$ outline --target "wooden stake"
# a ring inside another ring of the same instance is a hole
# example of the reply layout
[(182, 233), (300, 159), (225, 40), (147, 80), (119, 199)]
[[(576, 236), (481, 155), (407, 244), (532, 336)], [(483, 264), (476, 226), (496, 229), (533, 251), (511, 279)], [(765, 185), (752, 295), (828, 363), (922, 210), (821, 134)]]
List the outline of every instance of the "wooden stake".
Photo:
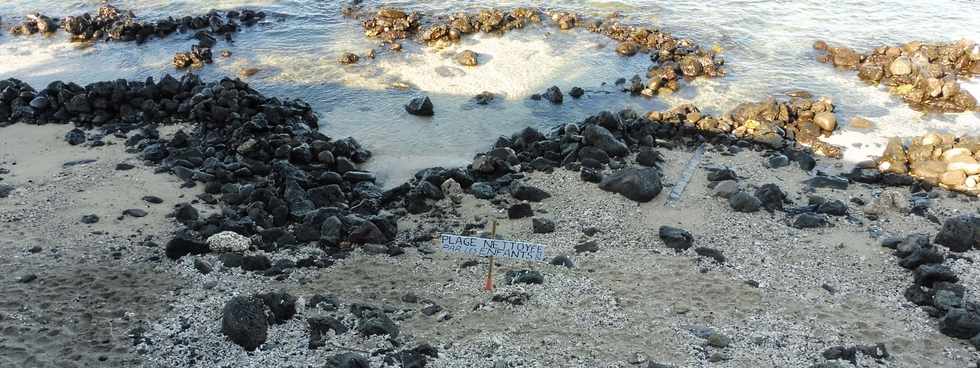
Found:
[[(490, 256), (489, 259), (488, 273), (486, 279), (484, 287), (484, 291), (492, 292), (494, 288), (493, 278), (493, 274), (495, 261), (494, 256)], [(493, 219), (491, 227), (491, 239), (496, 241), (496, 235), (497, 221)]]

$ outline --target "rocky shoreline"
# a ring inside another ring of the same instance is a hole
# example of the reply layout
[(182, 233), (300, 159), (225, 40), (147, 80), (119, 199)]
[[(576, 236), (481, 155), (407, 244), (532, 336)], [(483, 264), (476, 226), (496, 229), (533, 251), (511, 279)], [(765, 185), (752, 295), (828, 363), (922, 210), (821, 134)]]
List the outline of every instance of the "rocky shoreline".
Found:
[[(170, 17), (154, 21), (140, 21), (132, 11), (120, 9), (110, 4), (104, 4), (97, 9), (94, 15), (87, 13), (59, 18), (55, 18), (37, 13), (28, 15), (21, 23), (12, 27), (9, 32), (16, 36), (28, 36), (38, 34), (46, 36), (51, 35), (61, 30), (69, 34), (71, 42), (96, 42), (100, 41), (145, 43), (154, 37), (162, 39), (176, 33), (193, 33), (193, 37), (198, 43), (192, 46), (191, 51), (177, 53), (173, 59), (173, 64), (176, 69), (185, 69), (191, 67), (200, 68), (207, 64), (213, 63), (213, 49), (220, 38), (232, 44), (234, 34), (240, 31), (241, 27), (252, 27), (266, 18), (266, 12), (247, 9), (229, 11), (223, 14), (213, 11), (205, 15), (195, 16)], [(222, 56), (230, 56), (230, 51), (224, 50)]]
[[(661, 112), (607, 111), (542, 132), (530, 127), (501, 138), (463, 167), (423, 169), (407, 182), (385, 189), (372, 172), (362, 169), (373, 154), (354, 139), (323, 135), (317, 113), (305, 101), (266, 96), (239, 79), (202, 80), (193, 73), (138, 81), (116, 80), (85, 85), (56, 81), (39, 90), (17, 79), (0, 80), (0, 130), (64, 126), (62, 158), (86, 149), (96, 152), (125, 150), (127, 158), (112, 156), (112, 172), (151, 170), (185, 192), (163, 198), (148, 193), (140, 198), (148, 207), (168, 203), (166, 218), (139, 207), (80, 215), (70, 223), (91, 227), (117, 216), (112, 231), (126, 231), (120, 221), (142, 219), (152, 225), (152, 237), (136, 232), (126, 240), (113, 239), (112, 259), (131, 257), (123, 244), (140, 245), (129, 260), (175, 279), (151, 288), (165, 308), (140, 310), (156, 316), (135, 321), (123, 307), (110, 322), (122, 319), (126, 337), (103, 340), (112, 349), (138, 353), (145, 367), (297, 364), (328, 367), (613, 366), (804, 366), (813, 368), (980, 365), (980, 308), (972, 292), (980, 289), (980, 276), (970, 270), (980, 251), (980, 220), (976, 206), (980, 180), (980, 140), (934, 133), (905, 142), (893, 138), (881, 158), (849, 168), (837, 161), (844, 149), (822, 141), (839, 129), (835, 104), (801, 90), (764, 101), (744, 103), (717, 117), (686, 103)], [(637, 75), (624, 90), (648, 96), (677, 91), (681, 79), (722, 76), (724, 61), (714, 52), (656, 30), (538, 9), (488, 10), (442, 17), (384, 8), (368, 15), (356, 7), (345, 10), (352, 17), (362, 17), (365, 32), (397, 50), (407, 38), (435, 46), (476, 32), (501, 33), (548, 21), (561, 30), (583, 27), (617, 41), (619, 55), (649, 54), (652, 63), (645, 82)], [(975, 110), (976, 100), (958, 87), (955, 77), (977, 74), (972, 43), (881, 48), (868, 55), (817, 44), (835, 66), (859, 70), (860, 78), (908, 89), (902, 96), (914, 107), (950, 112)], [(230, 39), (238, 24), (255, 23), (265, 15), (246, 11), (142, 24), (106, 5), (97, 14), (58, 20), (36, 14), (15, 28), (20, 34), (49, 33), (60, 27), (79, 38), (143, 42), (149, 37), (200, 29), (194, 51), (174, 58), (179, 66), (207, 62), (217, 34)], [(484, 236), (498, 223), (507, 236), (548, 244), (547, 265), (498, 260), (497, 290), (480, 292), (482, 263), (442, 253), (432, 245), (442, 232)], [(21, 180), (26, 155), (11, 149), (0, 157), (1, 188), (0, 218), (16, 227), (38, 202), (52, 202), (34, 178), (71, 177), (71, 168), (97, 164), (106, 176), (110, 163), (74, 158), (55, 171)], [(56, 277), (19, 268), (11, 293), (20, 295)], [(24, 316), (0, 313), (0, 348), (20, 332), (12, 322)], [(432, 116), (434, 104), (424, 95), (404, 106), (413, 115)], [(32, 365), (34, 357), (21, 347), (4, 363)], [(58, 235), (41, 219), (30, 219), (48, 232), (29, 239), (30, 245)], [(537, 98), (560, 104), (564, 94), (554, 86)], [(133, 309), (111, 290), (99, 297)], [(461, 55), (460, 63), (478, 65), (479, 55)], [(45, 250), (38, 244), (25, 252), (27, 259)], [(350, 53), (341, 63), (357, 63), (359, 56)]]
[(955, 112), (978, 111), (977, 99), (968, 91), (961, 89), (958, 79), (971, 79), (980, 74), (980, 50), (974, 41), (962, 40), (958, 42), (945, 44), (932, 44), (916, 41), (897, 46), (884, 46), (877, 48), (866, 54), (861, 54), (847, 47), (832, 47), (822, 40), (814, 43), (813, 48), (826, 54), (817, 57), (818, 62), (829, 63), (841, 69), (857, 70), (859, 79), (873, 85), (883, 84), (888, 87), (891, 93), (901, 97), (913, 109), (922, 111)]

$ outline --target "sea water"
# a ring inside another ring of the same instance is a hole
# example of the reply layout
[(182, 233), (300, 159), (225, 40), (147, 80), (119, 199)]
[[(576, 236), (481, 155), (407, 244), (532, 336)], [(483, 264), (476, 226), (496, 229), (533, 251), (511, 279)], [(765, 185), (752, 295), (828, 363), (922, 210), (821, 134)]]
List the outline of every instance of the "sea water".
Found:
[[(961, 134), (980, 134), (980, 114), (924, 114), (913, 110), (882, 88), (867, 86), (850, 71), (840, 71), (816, 62), (812, 42), (818, 39), (864, 51), (883, 45), (894, 45), (913, 40), (952, 42), (964, 38), (980, 41), (980, 2), (969, 0), (893, 1), (650, 1), (497, 1), (496, 7), (529, 6), (571, 11), (590, 16), (607, 16), (617, 11), (625, 23), (652, 26), (722, 51), (728, 75), (714, 79), (697, 79), (674, 94), (649, 98), (621, 93), (614, 80), (644, 73), (650, 62), (643, 53), (629, 59), (614, 54), (616, 42), (579, 28), (568, 31), (533, 26), (501, 36), (480, 34), (444, 48), (426, 48), (406, 41), (403, 53), (379, 50), (375, 59), (344, 67), (335, 61), (344, 51), (363, 55), (378, 43), (364, 37), (358, 21), (340, 15), (345, 2), (312, 0), (300, 1), (201, 1), (128, 0), (112, 2), (146, 20), (247, 7), (266, 11), (270, 16), (263, 22), (236, 35), (234, 43), (218, 42), (216, 55), (227, 48), (234, 55), (196, 71), (207, 80), (236, 75), (245, 67), (261, 70), (245, 80), (267, 95), (305, 99), (319, 114), (323, 133), (333, 137), (353, 136), (376, 154), (366, 168), (376, 171), (387, 186), (396, 185), (423, 167), (464, 165), (502, 135), (508, 135), (528, 126), (546, 130), (563, 123), (578, 121), (601, 110), (664, 110), (681, 103), (694, 103), (707, 113), (721, 115), (741, 102), (758, 101), (799, 89), (830, 98), (837, 107), (840, 128), (828, 141), (845, 147), (844, 160), (855, 163), (881, 153), (887, 137), (916, 135), (931, 129)], [(185, 33), (143, 44), (102, 42), (92, 45), (67, 42), (67, 35), (13, 37), (5, 32), (0, 37), (0, 78), (17, 77), (39, 88), (57, 79), (83, 84), (102, 80), (159, 78), (165, 73), (177, 74), (170, 62), (174, 53), (189, 50), (194, 41)], [(0, 3), (1, 27), (6, 29), (36, 10), (53, 17), (94, 11), (101, 1), (9, 0)], [(471, 0), (363, 2), (366, 9), (385, 4), (425, 12), (445, 13), (477, 10), (487, 2)], [(554, 85), (566, 92), (576, 85), (587, 91), (582, 99), (566, 98), (562, 106), (528, 99)], [(408, 115), (402, 107), (412, 96), (428, 95), (436, 106), (433, 118)], [(481, 66), (464, 68), (453, 61), (455, 53), (466, 48), (480, 53)], [(866, 131), (849, 129), (847, 122), (855, 116), (874, 121), (876, 129)], [(485, 90), (499, 96), (488, 106), (473, 104), (472, 97)], [(964, 87), (980, 97), (980, 80), (965, 83)]]

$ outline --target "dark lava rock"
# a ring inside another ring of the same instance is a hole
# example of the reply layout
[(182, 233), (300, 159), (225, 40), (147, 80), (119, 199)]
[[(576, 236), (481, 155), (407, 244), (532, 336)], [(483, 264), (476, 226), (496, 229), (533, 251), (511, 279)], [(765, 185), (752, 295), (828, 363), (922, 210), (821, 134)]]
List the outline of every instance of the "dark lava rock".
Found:
[(326, 341), (324, 341), (324, 337), (329, 331), (333, 331), (337, 335), (345, 333), (349, 330), (348, 327), (338, 320), (331, 317), (315, 317), (307, 319), (310, 333), (310, 337), (308, 345), (308, 349), (316, 349), (326, 345)]
[(590, 253), (599, 252), (599, 246), (597, 240), (590, 240), (576, 245), (575, 244), (574, 248), (577, 253), (586, 253), (586, 252)]
[(253, 351), (265, 342), (267, 338), (268, 320), (268, 307), (259, 299), (253, 296), (241, 296), (230, 299), (225, 305), (222, 315), (222, 333), (235, 343), (241, 346), (247, 351)]
[(422, 116), (433, 116), (434, 114), (433, 105), (431, 101), (428, 96), (421, 96), (412, 99), (409, 103), (404, 106), (405, 110), (409, 113), (413, 115)]
[(818, 213), (830, 215), (835, 216), (843, 216), (847, 215), (848, 210), (848, 206), (843, 202), (839, 200), (834, 200), (828, 201), (822, 203), (817, 206), (816, 210)]
[(570, 96), (577, 99), (583, 96), (585, 92), (582, 88), (578, 87), (572, 87), (569, 93)]
[(771, 156), (767, 159), (766, 166), (773, 168), (779, 168), (787, 166), (791, 163), (787, 156), (780, 154), (776, 154)]
[(543, 284), (544, 278), (540, 272), (531, 270), (510, 270), (505, 275), (506, 283), (509, 284)]
[(556, 226), (553, 220), (542, 218), (532, 218), (532, 229), (533, 233), (551, 233), (555, 231)]
[(144, 210), (140, 209), (127, 209), (123, 211), (123, 215), (126, 215), (137, 218), (145, 217), (148, 213)]
[(574, 264), (573, 260), (569, 257), (565, 255), (558, 255), (553, 258), (549, 263), (556, 266), (563, 266), (567, 268), (574, 268)]
[(743, 191), (741, 191), (729, 198), (729, 204), (735, 211), (749, 213), (756, 212), (760, 210), (762, 206), (762, 202), (753, 195)]
[(959, 308), (948, 311), (944, 317), (940, 319), (939, 326), (940, 332), (948, 336), (963, 339), (968, 339), (980, 334), (980, 316), (977, 312)]
[(399, 333), (399, 328), (388, 316), (380, 312), (374, 311), (367, 311), (363, 313), (364, 317), (361, 318), (358, 328), (358, 332), (363, 336), (367, 337), (372, 336), (387, 335), (395, 339)]
[(720, 169), (714, 169), (709, 171), (707, 175), (707, 180), (711, 181), (738, 180), (738, 176), (732, 169), (726, 168)]
[(935, 238), (936, 243), (945, 246), (954, 252), (965, 252), (973, 248), (980, 249), (980, 217), (973, 215), (960, 215), (960, 216), (949, 218), (945, 221), (942, 228)]
[(556, 86), (552, 86), (547, 89), (542, 95), (542, 97), (554, 104), (559, 104), (563, 103), (563, 94), (561, 90)]
[(958, 282), (958, 278), (952, 270), (948, 266), (930, 264), (926, 264), (918, 267), (913, 274), (915, 284), (927, 287), (932, 287), (934, 283), (941, 282), (949, 282), (954, 283)]
[(145, 196), (141, 199), (148, 203), (154, 204), (158, 204), (163, 203), (163, 199), (159, 197), (155, 196)]
[(271, 260), (267, 256), (263, 255), (250, 255), (242, 257), (242, 269), (246, 271), (264, 271), (270, 269), (272, 266)]
[(184, 224), (188, 224), (194, 221), (198, 220), (199, 216), (198, 211), (189, 203), (181, 203), (176, 206), (174, 214), (175, 219), (179, 222)]
[(654, 199), (662, 190), (661, 174), (659, 170), (655, 168), (650, 167), (646, 168), (631, 168), (623, 169), (603, 178), (598, 187), (603, 190), (620, 194), (631, 200), (639, 202), (648, 202)]
[(534, 202), (539, 202), (552, 196), (544, 190), (525, 184), (514, 181), (510, 187), (511, 195), (516, 199)]
[(487, 183), (483, 182), (478, 182), (473, 184), (470, 188), (471, 193), (478, 199), (484, 199), (488, 200), (496, 197), (496, 191), (493, 186)]
[(275, 324), (282, 324), (292, 318), (296, 313), (296, 304), (297, 298), (285, 292), (271, 292), (257, 295), (268, 307), (272, 314), (273, 319), (270, 321)]
[(598, 125), (593, 124), (587, 126), (582, 133), (584, 141), (588, 144), (596, 147), (607, 153), (611, 156), (618, 157), (623, 157), (629, 154), (629, 149), (627, 145), (618, 139), (607, 129)]
[(91, 215), (86, 215), (82, 216), (81, 221), (81, 223), (86, 224), (92, 224), (96, 223), (100, 220), (98, 216), (93, 214), (89, 214)]
[(586, 167), (582, 167), (580, 173), (580, 177), (584, 182), (600, 183), (603, 178), (601, 171), (596, 169)]
[(657, 151), (651, 148), (642, 148), (637, 154), (636, 158), (636, 162), (640, 165), (648, 167), (659, 167), (660, 163), (664, 162), (663, 156)]
[(199, 272), (204, 275), (208, 274), (212, 271), (212, 267), (208, 262), (203, 260), (200, 258), (195, 258), (193, 262), (193, 267)]
[(192, 254), (197, 255), (209, 252), (209, 246), (201, 239), (199, 235), (192, 231), (185, 229), (176, 233), (173, 239), (168, 242), (165, 249), (165, 252), (168, 258), (175, 260), (185, 255)]
[(371, 368), (370, 362), (367, 358), (360, 354), (354, 353), (342, 353), (328, 358), (323, 368)]
[(84, 143), (86, 140), (86, 136), (84, 132), (80, 129), (75, 128), (68, 132), (65, 136), (65, 140), (71, 145), (78, 145)]
[(518, 203), (511, 206), (508, 210), (508, 217), (511, 219), (517, 219), (529, 217), (533, 216), (533, 211), (529, 203)]
[(849, 181), (845, 178), (840, 177), (836, 176), (816, 176), (804, 181), (804, 183), (814, 188), (826, 188), (842, 190), (846, 190), (849, 185)]
[(126, 171), (135, 168), (135, 166), (131, 164), (125, 163), (120, 163), (116, 165), (115, 170), (122, 171)]
[(19, 283), (29, 283), (34, 281), (38, 278), (36, 274), (27, 274), (22, 276), (16, 281)]
[(13, 186), (5, 184), (0, 184), (0, 198), (7, 198), (11, 192), (15, 189)]
[(777, 210), (782, 210), (784, 201), (785, 201), (787, 196), (776, 184), (765, 184), (757, 189), (754, 196), (759, 199), (765, 209), (771, 212)]
[(682, 229), (669, 226), (661, 226), (659, 229), (659, 236), (668, 248), (674, 249), (676, 251), (682, 251), (690, 248), (693, 243), (693, 236), (687, 231)]
[(803, 213), (798, 215), (794, 221), (793, 226), (800, 229), (824, 227), (828, 224), (826, 216), (810, 213)]
[(487, 105), (494, 101), (495, 96), (492, 92), (484, 91), (474, 97), (473, 100), (476, 104), (481, 105)]
[(386, 355), (384, 361), (387, 365), (392, 367), (415, 368), (424, 368), (427, 363), (426, 356), (418, 351), (417, 350), (405, 350)]
[(904, 295), (907, 300), (912, 303), (919, 306), (927, 306), (932, 304), (932, 295), (928, 292), (924, 290), (921, 286), (917, 285), (911, 285), (905, 290)]
[(694, 252), (700, 256), (709, 258), (713, 259), (716, 263), (723, 264), (727, 260), (722, 251), (717, 249), (705, 247), (697, 247)]

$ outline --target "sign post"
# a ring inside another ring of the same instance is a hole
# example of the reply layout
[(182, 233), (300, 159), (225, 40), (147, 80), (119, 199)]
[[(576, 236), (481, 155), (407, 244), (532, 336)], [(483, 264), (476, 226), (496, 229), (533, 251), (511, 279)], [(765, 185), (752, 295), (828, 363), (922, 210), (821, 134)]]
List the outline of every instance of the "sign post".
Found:
[[(492, 254), (489, 258), (489, 262), (488, 271), (484, 287), (484, 291), (492, 292), (494, 288), (493, 277), (493, 273), (495, 261), (495, 258)], [(496, 235), (497, 221), (494, 219), (491, 226), (491, 237), (489, 238), (496, 240)]]
[(493, 277), (496, 257), (502, 257), (530, 261), (544, 261), (544, 245), (496, 239), (497, 222), (493, 221), (491, 225), (491, 235), (489, 239), (448, 234), (440, 234), (440, 247), (445, 252), (470, 254), (489, 258), (489, 263), (486, 278), (483, 289), (487, 291), (493, 291), (494, 287)]

